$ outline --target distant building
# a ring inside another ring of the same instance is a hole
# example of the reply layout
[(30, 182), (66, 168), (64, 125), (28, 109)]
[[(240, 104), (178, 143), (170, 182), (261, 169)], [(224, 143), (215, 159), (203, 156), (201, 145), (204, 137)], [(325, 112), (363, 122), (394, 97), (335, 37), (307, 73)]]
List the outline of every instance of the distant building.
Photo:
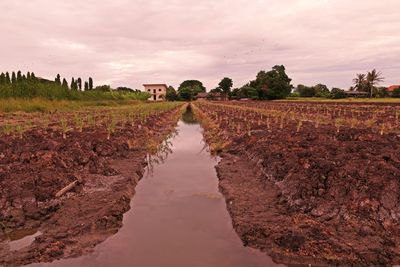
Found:
[(356, 91), (344, 91), (344, 92), (347, 98), (348, 97), (352, 97), (365, 98), (369, 96), (369, 93), (368, 92)]
[(166, 95), (168, 86), (165, 84), (143, 84), (145, 91), (151, 94), (150, 98), (147, 100), (152, 101), (163, 101), (166, 99)]
[(201, 92), (197, 94), (196, 99), (199, 100), (206, 100), (209, 94), (206, 92)]

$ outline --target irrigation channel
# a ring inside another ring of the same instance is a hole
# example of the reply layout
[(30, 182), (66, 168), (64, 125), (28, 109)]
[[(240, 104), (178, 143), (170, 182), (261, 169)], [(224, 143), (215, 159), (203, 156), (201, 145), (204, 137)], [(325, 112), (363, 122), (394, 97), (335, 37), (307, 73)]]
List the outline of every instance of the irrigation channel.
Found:
[(215, 168), (218, 159), (212, 156), (205, 148), (202, 135), (202, 128), (195, 120), (189, 107), (178, 124), (176, 135), (167, 140), (169, 155), (148, 169), (145, 175), (136, 188), (136, 193), (131, 202), (131, 210), (124, 215), (123, 228), (115, 235), (96, 247), (93, 253), (79, 258), (58, 261), (48, 264), (37, 264), (32, 266), (173, 266), (188, 266), (192, 267), (225, 266), (233, 267), (238, 266), (278, 266), (264, 253), (244, 246), (232, 227), (231, 219), (226, 207), (225, 199), (218, 190), (218, 180)]

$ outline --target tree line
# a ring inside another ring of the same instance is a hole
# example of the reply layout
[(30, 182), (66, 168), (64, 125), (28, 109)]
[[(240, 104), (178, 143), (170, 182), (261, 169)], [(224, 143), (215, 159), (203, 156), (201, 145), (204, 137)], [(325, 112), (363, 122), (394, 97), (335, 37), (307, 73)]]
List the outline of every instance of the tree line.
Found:
[[(316, 97), (336, 99), (345, 98), (350, 94), (340, 88), (334, 87), (330, 89), (325, 84), (319, 84), (312, 86), (308, 86), (300, 84), (295, 87), (291, 84), (291, 79), (286, 73), (286, 68), (282, 65), (277, 65), (268, 71), (259, 71), (255, 78), (239, 88), (233, 88), (233, 82), (231, 78), (225, 77), (219, 82), (218, 86), (210, 91), (207, 97), (210, 99), (242, 99), (244, 98), (256, 100), (266, 100), (282, 99), (289, 96), (294, 97)], [(353, 80), (354, 86), (349, 88), (348, 92), (363, 92), (359, 96), (380, 97), (385, 97), (389, 95), (393, 97), (400, 97), (400, 88), (395, 89), (393, 92), (388, 92), (386, 87), (380, 87), (378, 86), (384, 79), (381, 72), (375, 69), (365, 74), (357, 74), (356, 78)], [(206, 89), (200, 81), (196, 80), (188, 80), (181, 83), (177, 91), (172, 87), (168, 87), (166, 98), (168, 100), (190, 100), (195, 99), (198, 94), (206, 91)]]
[[(217, 87), (211, 90), (207, 98), (232, 99), (244, 98), (257, 99), (267, 99), (271, 100), (284, 98), (290, 95), (292, 89), (291, 80), (287, 74), (284, 65), (276, 65), (269, 71), (261, 71), (257, 74), (256, 78), (239, 88), (232, 89), (233, 85), (233, 82), (231, 78), (227, 77), (222, 78)], [(171, 101), (176, 100), (193, 100), (199, 93), (206, 92), (206, 89), (200, 81), (196, 80), (188, 80), (181, 83), (177, 91), (173, 87), (169, 87), (167, 91), (166, 99)]]
[(86, 100), (95, 99), (139, 99), (144, 100), (148, 98), (148, 94), (125, 87), (121, 87), (114, 91), (109, 85), (94, 86), (93, 78), (90, 77), (87, 81), (83, 81), (82, 78), (72, 78), (69, 84), (65, 78), (61, 78), (60, 74), (57, 74), (54, 80), (50, 80), (38, 77), (32, 72), (28, 72), (24, 74), (20, 71), (15, 72), (2, 72), (0, 75), (0, 98), (27, 98), (40, 97), (50, 99), (63, 99), (78, 100), (82, 99)]

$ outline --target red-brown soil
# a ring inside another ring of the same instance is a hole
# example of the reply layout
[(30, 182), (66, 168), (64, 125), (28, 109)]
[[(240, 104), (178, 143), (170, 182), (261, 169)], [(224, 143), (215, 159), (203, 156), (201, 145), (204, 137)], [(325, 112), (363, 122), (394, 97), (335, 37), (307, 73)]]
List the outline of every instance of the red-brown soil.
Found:
[[(118, 231), (122, 224), (122, 216), (130, 207), (130, 200), (134, 194), (134, 188), (143, 175), (146, 164), (146, 155), (169, 134), (172, 132), (182, 109), (180, 107), (173, 110), (148, 117), (145, 123), (138, 121), (133, 125), (119, 127), (108, 141), (105, 129), (97, 128), (84, 128), (83, 132), (74, 131), (69, 133), (67, 139), (63, 139), (61, 131), (50, 128), (44, 130), (36, 129), (25, 132), (23, 138), (3, 136), (0, 140), (0, 223), (0, 265), (9, 266), (17, 266), (35, 262), (47, 262), (62, 258), (75, 257), (91, 251), (94, 246)], [(10, 251), (6, 240), (16, 231), (22, 229), (38, 229), (41, 233), (30, 246), (16, 251)], [(79, 185), (58, 199), (55, 195), (59, 190), (75, 180), (79, 180)]]
[[(246, 245), (266, 251), (278, 262), (287, 264), (388, 266), (400, 263), (400, 202), (400, 155), (399, 151), (400, 137), (393, 133), (381, 135), (370, 129), (360, 129), (342, 128), (338, 133), (333, 125), (324, 125), (317, 128), (311, 123), (305, 121), (298, 132), (296, 123), (286, 121), (282, 128), (279, 121), (272, 120), (269, 128), (264, 121), (252, 120), (255, 114), (249, 114), (245, 120), (241, 117), (206, 104), (197, 104), (195, 110), (205, 126), (205, 137), (211, 143), (224, 144), (222, 159), (217, 168), (220, 180), (220, 187), (226, 197), (229, 210), (232, 216), (234, 227)], [(231, 127), (232, 122), (238, 123)], [(240, 123), (244, 124), (237, 128)]]

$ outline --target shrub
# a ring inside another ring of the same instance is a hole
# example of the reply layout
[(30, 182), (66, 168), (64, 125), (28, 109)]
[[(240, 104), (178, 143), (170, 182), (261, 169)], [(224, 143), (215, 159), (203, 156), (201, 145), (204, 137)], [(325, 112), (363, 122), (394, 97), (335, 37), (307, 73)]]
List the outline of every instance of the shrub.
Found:
[(331, 92), (331, 98), (334, 99), (341, 99), (346, 98), (346, 95), (344, 90), (337, 88), (333, 88)]

